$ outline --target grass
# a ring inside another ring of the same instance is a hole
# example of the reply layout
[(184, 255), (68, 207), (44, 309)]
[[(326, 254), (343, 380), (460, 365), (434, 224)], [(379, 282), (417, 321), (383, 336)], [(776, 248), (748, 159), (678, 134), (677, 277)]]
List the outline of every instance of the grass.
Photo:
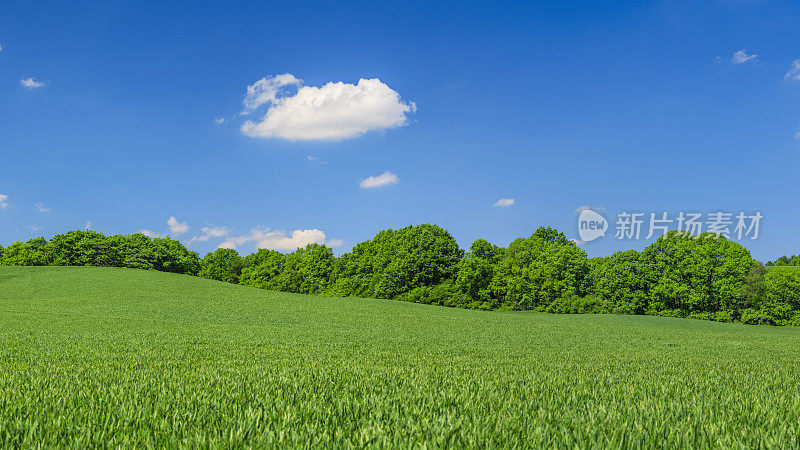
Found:
[(156, 272), (106, 268), (0, 267), (0, 447), (174, 446), (330, 446), (473, 447), (507, 446), (788, 447), (800, 443), (800, 330), (654, 317), (483, 312), (379, 300), (322, 298), (265, 291), (190, 277)]

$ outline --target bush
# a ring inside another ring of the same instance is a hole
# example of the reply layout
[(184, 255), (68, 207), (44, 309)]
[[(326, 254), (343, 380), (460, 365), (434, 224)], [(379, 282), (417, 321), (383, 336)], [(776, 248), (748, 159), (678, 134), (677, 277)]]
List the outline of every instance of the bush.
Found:
[(424, 286), (413, 289), (411, 291), (398, 295), (396, 299), (402, 301), (452, 307), (468, 307), (470, 304), (470, 298), (456, 287), (455, 283), (451, 281), (446, 282), (435, 286)]

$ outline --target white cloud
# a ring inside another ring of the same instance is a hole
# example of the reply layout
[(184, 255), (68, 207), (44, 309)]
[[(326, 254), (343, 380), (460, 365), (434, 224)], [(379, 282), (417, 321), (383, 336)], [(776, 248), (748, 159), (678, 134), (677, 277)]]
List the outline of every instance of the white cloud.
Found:
[(326, 243), (326, 236), (324, 232), (318, 229), (295, 230), (289, 237), (284, 231), (278, 230), (273, 230), (268, 228), (262, 229), (256, 228), (246, 235), (229, 237), (219, 245), (219, 248), (229, 248), (234, 249), (247, 243), (254, 242), (257, 249), (267, 249), (283, 251), (292, 251), (298, 248), (302, 248), (311, 243), (325, 244), (331, 247), (342, 245), (342, 241), (338, 239), (332, 239)]
[[(148, 229), (143, 229), (138, 233), (140, 233), (150, 238), (160, 238), (164, 236), (162, 234), (156, 233)], [(87, 230), (91, 224), (91, 222), (87, 222)]]
[(194, 242), (207, 242), (211, 238), (218, 238), (227, 236), (230, 232), (230, 228), (223, 226), (206, 226), (201, 229), (202, 233), (201, 235), (192, 237), (189, 241), (190, 244)]
[(754, 54), (748, 55), (744, 49), (734, 52), (731, 61), (734, 64), (741, 64), (749, 61), (753, 61), (759, 56)]
[(361, 181), (359, 185), (362, 188), (366, 189), (379, 187), (392, 184), (397, 184), (399, 180), (396, 174), (386, 170), (383, 174), (376, 176), (371, 176)]
[(92, 227), (92, 223), (91, 221), (87, 221), (85, 225), (85, 230), (90, 230)]
[(8, 209), (10, 205), (7, 201), (8, 197), (6, 194), (0, 194), (0, 209), (4, 209), (2, 210)]
[(794, 81), (800, 81), (800, 59), (793, 61), (792, 65), (790, 69), (785, 76), (785, 80)]
[(173, 215), (168, 219), (167, 223), (170, 229), (170, 232), (176, 235), (184, 233), (188, 231), (189, 227), (187, 223), (182, 223), (177, 220)]
[(37, 232), (42, 230), (44, 228), (36, 224), (33, 224), (28, 226), (28, 229), (34, 232)]
[(218, 125), (224, 124), (226, 120), (224, 117), (216, 117), (214, 120), (214, 122)]
[(798, 131), (795, 135), (796, 140), (797, 139), (800, 139), (800, 131)]
[(34, 78), (30, 77), (19, 80), (20, 81), (20, 85), (28, 89), (34, 89), (42, 87), (46, 84), (45, 83), (39, 81)]
[(43, 202), (36, 202), (34, 205), (38, 211), (38, 212), (42, 213), (46, 213), (51, 211), (51, 208), (47, 207), (46, 206)]
[[(289, 74), (263, 79), (248, 87), (243, 103), (248, 112), (266, 104), (271, 104), (262, 119), (258, 122), (246, 121), (241, 125), (241, 132), (249, 137), (276, 138), (291, 140), (321, 140), (336, 141), (359, 136), (370, 131), (396, 128), (407, 124), (406, 113), (417, 111), (414, 102), (406, 103), (401, 100), (400, 95), (378, 79), (360, 79), (356, 85), (342, 82), (330, 82), (320, 87), (302, 86), (302, 81)], [(290, 96), (281, 96), (281, 88), (291, 85), (300, 86), (295, 94)]]
[(502, 198), (495, 202), (493, 206), (498, 207), (507, 207), (511, 206), (515, 204), (515, 199), (511, 198)]
[(342, 239), (331, 239), (326, 242), (327, 246), (331, 248), (336, 248), (341, 247), (344, 243)]

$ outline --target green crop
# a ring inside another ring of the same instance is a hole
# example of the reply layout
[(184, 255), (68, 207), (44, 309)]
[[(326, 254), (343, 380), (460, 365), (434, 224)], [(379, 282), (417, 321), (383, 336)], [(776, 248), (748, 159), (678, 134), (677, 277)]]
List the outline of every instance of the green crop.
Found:
[(187, 447), (295, 446), (310, 447), (386, 446), (397, 447), (594, 446), (671, 447), (792, 447), (800, 443), (800, 330), (657, 317), (486, 312), (371, 299), (329, 298), (271, 292), (182, 275), (131, 269), (64, 267), (4, 267), (0, 269), (0, 447), (62, 446)]

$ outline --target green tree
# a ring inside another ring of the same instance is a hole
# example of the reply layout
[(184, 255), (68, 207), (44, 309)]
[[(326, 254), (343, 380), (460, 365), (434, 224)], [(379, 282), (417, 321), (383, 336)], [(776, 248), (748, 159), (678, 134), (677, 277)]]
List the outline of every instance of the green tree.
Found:
[(197, 275), (201, 268), (201, 262), (197, 253), (187, 250), (185, 246), (180, 242), (176, 240), (168, 238), (157, 238), (152, 240), (152, 264), (154, 269), (160, 271), (185, 274), (193, 275)]
[(800, 268), (788, 264), (784, 265), (778, 264), (768, 269), (763, 276), (763, 301), (759, 304), (743, 310), (741, 314), (741, 322), (749, 324), (788, 325), (800, 326)]
[(771, 262), (767, 262), (767, 266), (800, 266), (800, 255), (796, 255), (792, 256), (782, 256), (776, 260)]
[(496, 266), (490, 288), (493, 298), (498, 299), (500, 307), (517, 310), (528, 310), (533, 309), (560, 312), (562, 307), (570, 304), (583, 294), (584, 279), (589, 271), (586, 253), (553, 228), (538, 228), (529, 238), (519, 238), (510, 244), (502, 258)]
[(275, 280), (282, 271), (286, 257), (283, 253), (272, 250), (260, 249), (258, 252), (248, 255), (243, 260), (243, 267), (240, 279), (240, 284), (264, 289), (277, 290)]
[(723, 237), (708, 233), (697, 236), (693, 236), (677, 231), (671, 231), (646, 248), (641, 254), (642, 274), (648, 290), (649, 312), (653, 314), (666, 313), (670, 315), (686, 316), (695, 313), (714, 313), (718, 311), (739, 311), (745, 304), (742, 288), (745, 284), (745, 279), (755, 262), (744, 247)]
[(490, 286), (493, 277), (496, 264), (502, 259), (505, 249), (492, 244), (483, 239), (478, 239), (470, 246), (470, 250), (459, 263), (455, 286), (469, 298), (471, 302), (470, 306), (483, 309), (492, 309), (498, 305), (492, 300)]
[(761, 261), (756, 261), (746, 276), (742, 288), (742, 292), (741, 296), (743, 301), (743, 307), (748, 308), (759, 308), (762, 303), (766, 300), (767, 289), (766, 288), (765, 279), (768, 269)]
[(416, 226), (410, 226), (397, 230), (383, 230), (371, 240), (357, 244), (351, 253), (338, 258), (333, 274), (333, 284), (328, 291), (331, 295), (394, 298), (398, 295), (423, 286), (434, 286), (455, 277), (463, 252), (453, 237), (445, 230), (435, 225), (425, 224)]
[(235, 249), (219, 248), (212, 253), (208, 253), (202, 261), (202, 267), (199, 271), (198, 276), (205, 278), (232, 283), (238, 283), (241, 273), (243, 265), (242, 259)]
[(643, 269), (640, 260), (640, 254), (635, 249), (623, 252), (616, 252), (611, 256), (600, 258), (594, 258), (590, 260), (589, 283), (588, 289), (598, 302), (596, 312), (601, 312), (621, 314), (644, 314), (647, 309), (647, 295), (646, 288), (643, 278)]
[(112, 266), (117, 260), (116, 250), (109, 239), (101, 233), (89, 230), (83, 231), (72, 231), (55, 236), (47, 243), (47, 250), (50, 256), (50, 264), (60, 266)]
[(109, 238), (111, 245), (115, 250), (116, 258), (113, 265), (119, 267), (142, 269), (154, 269), (154, 250), (152, 240), (143, 234), (139, 233), (128, 235), (114, 235)]
[(314, 294), (321, 292), (328, 286), (335, 261), (332, 249), (320, 244), (309, 244), (304, 248), (300, 248), (285, 256), (282, 269), (278, 275), (271, 279), (270, 283), (278, 290), (288, 292)]
[(768, 270), (764, 276), (765, 297), (768, 302), (775, 303), (783, 303), (788, 305), (793, 310), (800, 311), (800, 268), (790, 267), (775, 267)]
[(47, 251), (47, 241), (42, 237), (38, 237), (29, 240), (24, 243), (18, 241), (13, 243), (6, 247), (3, 258), (3, 265), (10, 266), (44, 266), (50, 263)]

